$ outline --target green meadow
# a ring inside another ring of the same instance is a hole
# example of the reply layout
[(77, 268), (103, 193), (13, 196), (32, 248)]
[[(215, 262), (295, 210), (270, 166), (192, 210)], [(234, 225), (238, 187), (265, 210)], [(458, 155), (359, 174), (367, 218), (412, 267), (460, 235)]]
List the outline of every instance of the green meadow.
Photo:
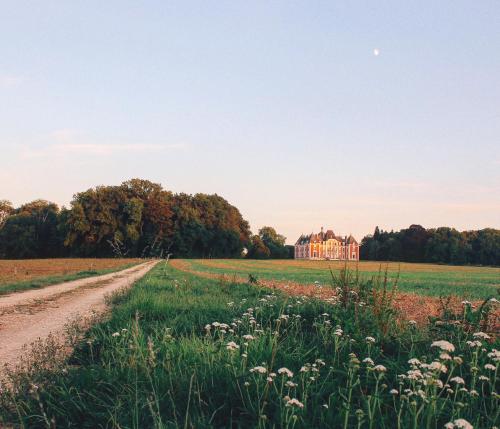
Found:
[[(428, 326), (418, 327), (411, 322), (403, 326), (395, 323), (396, 315), (383, 293), (383, 281), (357, 282), (351, 272), (345, 270), (337, 279), (338, 296), (327, 301), (301, 297), (291, 297), (253, 284), (235, 283), (221, 278), (208, 279), (178, 270), (162, 262), (129, 290), (115, 295), (110, 299), (112, 310), (109, 318), (98, 323), (74, 344), (74, 351), (66, 363), (12, 374), (0, 393), (0, 425), (31, 428), (73, 427), (92, 428), (428, 428), (458, 427), (490, 428), (499, 424), (498, 368), (500, 360), (499, 343), (480, 330), (485, 314), (495, 305), (493, 301), (479, 312), (465, 306), (463, 312), (434, 321)], [(50, 357), (53, 352), (49, 343), (44, 353)]]
[[(390, 277), (394, 278), (398, 277), (398, 287), (400, 291), (432, 296), (440, 296), (455, 295), (468, 299), (486, 299), (492, 297), (498, 297), (500, 289), (500, 268), (488, 267), (470, 267), (412, 263), (385, 263), (361, 261), (357, 263), (348, 263), (349, 268), (353, 270), (358, 269), (361, 276), (367, 279), (377, 275), (379, 271), (387, 269)], [(180, 263), (190, 271), (210, 273), (217, 275), (236, 275), (246, 277), (250, 274), (258, 278), (283, 282), (293, 282), (308, 285), (318, 282), (324, 285), (330, 284), (332, 278), (330, 269), (336, 273), (344, 266), (344, 262), (334, 261), (267, 260), (263, 261), (255, 260), (240, 260), (218, 259), (212, 260), (190, 259), (179, 262), (173, 260), (174, 264)]]

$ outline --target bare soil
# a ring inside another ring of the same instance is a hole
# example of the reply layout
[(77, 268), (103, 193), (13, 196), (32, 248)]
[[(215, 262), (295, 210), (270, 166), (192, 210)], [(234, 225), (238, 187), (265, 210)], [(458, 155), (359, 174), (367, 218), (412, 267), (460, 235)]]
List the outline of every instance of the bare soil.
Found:
[(31, 290), (0, 297), (0, 370), (6, 365), (12, 367), (19, 362), (27, 346), (49, 337), (64, 336), (65, 327), (70, 323), (79, 319), (83, 320), (97, 314), (102, 314), (106, 309), (105, 296), (120, 289), (128, 287), (145, 275), (157, 262), (152, 261), (121, 271), (101, 276), (88, 278), (47, 287), (43, 289)]

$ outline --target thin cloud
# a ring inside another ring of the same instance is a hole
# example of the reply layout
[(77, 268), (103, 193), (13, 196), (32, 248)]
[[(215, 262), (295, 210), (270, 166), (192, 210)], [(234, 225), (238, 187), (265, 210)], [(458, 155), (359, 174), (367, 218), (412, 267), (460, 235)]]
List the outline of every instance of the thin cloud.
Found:
[(10, 88), (15, 87), (22, 83), (24, 79), (20, 76), (3, 74), (0, 74), (0, 88)]
[(427, 188), (429, 184), (425, 182), (413, 181), (375, 181), (373, 184), (374, 186), (383, 188), (402, 189), (412, 189), (414, 190)]
[(21, 157), (28, 158), (51, 157), (77, 155), (87, 155), (106, 156), (127, 153), (151, 153), (172, 150), (176, 150), (185, 148), (184, 144), (144, 144), (140, 143), (136, 144), (108, 144), (86, 143), (56, 143), (40, 149), (24, 148), (21, 153)]
[[(73, 155), (90, 156), (106, 156), (124, 154), (124, 153), (141, 154), (183, 149), (187, 147), (184, 143), (167, 144), (132, 142), (125, 143), (119, 142), (101, 142), (104, 138), (97, 138), (89, 136), (79, 130), (70, 128), (61, 128), (53, 131), (44, 136), (42, 140), (37, 147), (29, 146), (22, 148), (20, 155), (24, 158), (59, 157), (69, 157)], [(45, 140), (45, 144), (41, 143)]]
[(179, 149), (185, 146), (181, 144), (172, 144), (168, 145), (156, 144), (102, 144), (80, 143), (63, 143), (50, 146), (51, 151), (58, 153), (64, 153), (100, 155), (108, 155), (126, 152), (139, 153), (156, 152), (171, 149)]

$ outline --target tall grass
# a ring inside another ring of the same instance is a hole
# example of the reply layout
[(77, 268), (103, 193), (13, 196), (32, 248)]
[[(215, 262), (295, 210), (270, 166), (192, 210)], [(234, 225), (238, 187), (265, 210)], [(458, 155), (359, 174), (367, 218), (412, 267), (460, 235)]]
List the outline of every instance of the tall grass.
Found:
[(289, 297), (252, 284), (237, 284), (230, 281), (202, 279), (158, 265), (149, 275), (128, 292), (113, 296), (114, 308), (110, 319), (92, 328), (63, 368), (49, 373), (18, 375), (15, 385), (1, 393), (3, 422), (13, 422), (25, 427), (208, 428), (216, 427), (353, 428), (428, 428), (459, 427), (492, 428), (499, 420), (498, 371), (500, 355), (498, 342), (485, 333), (475, 332), (471, 323), (465, 328), (458, 318), (435, 321), (428, 327), (418, 327), (412, 322), (397, 323), (397, 318), (387, 318), (381, 306), (388, 306), (382, 287), (392, 290), (382, 279), (366, 282), (345, 272), (335, 279), (338, 295), (327, 302), (305, 297)]

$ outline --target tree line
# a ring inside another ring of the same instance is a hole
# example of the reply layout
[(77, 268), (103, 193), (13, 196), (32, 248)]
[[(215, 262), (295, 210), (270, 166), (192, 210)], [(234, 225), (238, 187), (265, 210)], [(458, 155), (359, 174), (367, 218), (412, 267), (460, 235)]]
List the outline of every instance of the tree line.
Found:
[(252, 235), (249, 225), (237, 208), (218, 195), (174, 193), (164, 189), (161, 185), (140, 179), (132, 179), (117, 186), (99, 186), (76, 194), (67, 209), (45, 200), (37, 200), (14, 208), (8, 201), (0, 200), (0, 258), (15, 259), (27, 258), (80, 257), (165, 257), (168, 253), (177, 257), (226, 258), (240, 257), (246, 255), (258, 258), (279, 258), (288, 257), (290, 251), (285, 245), (285, 238), (270, 227), (263, 227), (257, 235)]
[[(143, 179), (131, 179), (117, 186), (100, 186), (75, 194), (68, 208), (43, 200), (36, 200), (15, 208), (7, 201), (0, 199), (0, 258), (10, 259), (68, 257), (164, 257), (169, 254), (175, 257), (218, 258), (248, 257), (256, 259), (293, 258), (293, 247), (285, 244), (286, 238), (270, 226), (261, 227), (257, 234), (252, 234), (248, 223), (237, 208), (218, 195), (174, 193), (164, 189), (161, 185)], [(360, 259), (365, 260), (423, 262), (455, 264), (500, 265), (500, 230), (488, 228), (476, 231), (460, 231), (446, 227), (426, 229), (419, 225), (413, 225), (399, 231), (384, 231), (376, 227), (374, 233), (363, 238), (360, 249)]]
[(500, 230), (489, 228), (473, 231), (464, 231), (460, 232), (453, 228), (445, 227), (426, 229), (419, 225), (412, 225), (408, 228), (397, 231), (384, 231), (376, 227), (373, 235), (365, 236), (361, 242), (360, 253), (360, 258), (366, 260), (441, 263), (459, 265), (500, 265)]

